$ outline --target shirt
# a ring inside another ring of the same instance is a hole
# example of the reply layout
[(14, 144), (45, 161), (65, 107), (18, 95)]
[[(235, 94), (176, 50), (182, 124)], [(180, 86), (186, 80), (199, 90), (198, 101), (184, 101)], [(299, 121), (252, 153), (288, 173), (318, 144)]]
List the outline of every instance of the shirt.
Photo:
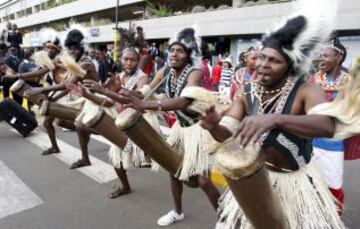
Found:
[(228, 69), (223, 68), (221, 74), (221, 76), (220, 83), (225, 85), (226, 86), (230, 86), (232, 80), (233, 74), (233, 69), (230, 68)]

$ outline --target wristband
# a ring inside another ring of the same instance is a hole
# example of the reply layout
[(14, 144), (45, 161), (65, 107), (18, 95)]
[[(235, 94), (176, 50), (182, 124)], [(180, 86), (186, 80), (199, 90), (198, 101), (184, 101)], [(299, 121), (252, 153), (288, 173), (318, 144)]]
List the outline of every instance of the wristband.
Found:
[(156, 103), (157, 103), (158, 111), (162, 111), (162, 104), (161, 100), (157, 100)]

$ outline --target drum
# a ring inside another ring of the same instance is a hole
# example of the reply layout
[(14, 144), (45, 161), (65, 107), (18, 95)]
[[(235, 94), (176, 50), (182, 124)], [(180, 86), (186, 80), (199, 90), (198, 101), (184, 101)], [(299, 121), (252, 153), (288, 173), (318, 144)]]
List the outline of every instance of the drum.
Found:
[[(16, 93), (18, 95), (22, 97), (24, 97), (25, 91), (30, 90), (33, 88), (24, 81), (20, 79), (19, 79), (11, 86), (10, 90), (12, 93)], [(27, 99), (33, 103), (37, 105), (41, 105), (41, 102), (47, 98), (44, 94), (36, 94), (34, 95), (27, 98)]]
[(115, 122), (116, 126), (126, 133), (127, 136), (139, 147), (143, 150), (145, 154), (149, 156), (161, 166), (169, 172), (174, 175), (177, 173), (180, 164), (182, 159), (181, 155), (174, 152), (169, 144), (165, 142), (161, 136), (153, 129), (147, 121), (143, 118), (141, 113), (131, 108), (127, 108), (118, 117)]
[(80, 110), (68, 107), (60, 104), (47, 101), (44, 101), (41, 106), (40, 109), (40, 114), (46, 116), (50, 116), (52, 117), (70, 121), (75, 121), (76, 117), (80, 114)]
[(230, 141), (215, 154), (215, 165), (224, 176), (236, 200), (247, 218), (256, 229), (265, 229), (269, 228), (286, 229), (290, 227), (279, 201), (274, 193), (267, 170), (264, 165), (264, 157), (260, 150), (260, 145), (258, 144), (250, 145), (240, 150), (239, 143), (236, 138), (234, 141)]
[(121, 131), (117, 128), (114, 121), (112, 117), (111, 117), (102, 109), (96, 105), (92, 105), (91, 109), (84, 111), (84, 109), (76, 120), (83, 123), (84, 125), (93, 130), (97, 133), (101, 135), (122, 149), (124, 149), (126, 145), (127, 141), (127, 136)]

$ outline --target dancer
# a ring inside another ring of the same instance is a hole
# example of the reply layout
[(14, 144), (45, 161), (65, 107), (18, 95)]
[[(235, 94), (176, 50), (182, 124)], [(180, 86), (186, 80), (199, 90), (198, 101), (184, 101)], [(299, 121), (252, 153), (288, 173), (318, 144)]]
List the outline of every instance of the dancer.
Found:
[(140, 111), (147, 110), (170, 111), (174, 111), (178, 119), (171, 129), (167, 142), (174, 148), (175, 152), (179, 153), (183, 155), (183, 161), (176, 176), (170, 174), (171, 180), (171, 189), (174, 202), (175, 208), (160, 218), (157, 222), (159, 226), (167, 226), (177, 221), (183, 220), (185, 218), (182, 207), (182, 203), (183, 181), (189, 181), (195, 187), (200, 186), (207, 196), (214, 208), (217, 209), (218, 205), (219, 192), (211, 182), (210, 177), (211, 159), (208, 155), (201, 153), (202, 145), (202, 140), (204, 137), (205, 131), (201, 129), (198, 122), (199, 118), (199, 114), (188, 112), (187, 107), (192, 104), (192, 100), (179, 97), (184, 88), (188, 86), (200, 86), (202, 81), (201, 72), (198, 67), (200, 62), (200, 47), (195, 37), (195, 30), (191, 28), (186, 28), (179, 33), (174, 39), (170, 40), (168, 62), (170, 70), (164, 77), (164, 70), (159, 71), (149, 86), (152, 88), (159, 84), (165, 77), (166, 83), (165, 91), (168, 98), (166, 99), (154, 101), (143, 101), (132, 94), (125, 91), (120, 93), (131, 101), (129, 106)]
[[(250, 88), (241, 88), (230, 109), (220, 122), (220, 116), (213, 109), (209, 109), (201, 125), (207, 129), (217, 141), (222, 142), (234, 135), (241, 138), (239, 150), (258, 142), (261, 144), (261, 151), (264, 155), (273, 188), (285, 212), (290, 228), (345, 228), (337, 213), (335, 204), (328, 190), (311, 159), (312, 146), (310, 138), (319, 137), (331, 138), (334, 134), (335, 128), (333, 119), (324, 115), (305, 115), (311, 108), (326, 101), (325, 93), (315, 84), (304, 83), (300, 76), (308, 71), (308, 65), (322, 44), (328, 39), (336, 10), (336, 2), (330, 4), (325, 11), (321, 2), (316, 8), (311, 1), (303, 1), (304, 10), (289, 19), (280, 28), (265, 36), (262, 42), (263, 46), (259, 56), (259, 63), (256, 70), (258, 84), (252, 84)], [(227, 228), (248, 228), (250, 223), (230, 192), (227, 192), (223, 197), (219, 210)], [(314, 17), (312, 9), (322, 9)]]

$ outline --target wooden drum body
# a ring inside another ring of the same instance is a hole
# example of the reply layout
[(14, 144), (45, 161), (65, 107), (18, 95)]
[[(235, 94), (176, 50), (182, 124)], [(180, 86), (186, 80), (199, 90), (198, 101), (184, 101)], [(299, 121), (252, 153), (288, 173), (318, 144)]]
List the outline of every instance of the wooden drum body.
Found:
[(120, 115), (116, 120), (116, 126), (126, 133), (127, 136), (139, 147), (143, 150), (145, 154), (149, 156), (161, 166), (169, 172), (174, 175), (176, 174), (180, 165), (182, 158), (182, 156), (174, 152), (169, 144), (164, 141), (164, 140), (151, 126), (142, 116), (140, 112), (130, 108), (126, 108)]
[(60, 104), (47, 101), (44, 101), (40, 109), (40, 114), (46, 116), (50, 116), (52, 117), (70, 121), (75, 121), (76, 117), (80, 114), (80, 110), (65, 106)]
[[(10, 90), (12, 93), (16, 93), (18, 95), (22, 97), (24, 97), (26, 91), (31, 90), (33, 88), (24, 81), (20, 79), (19, 79), (11, 86)], [(41, 102), (47, 98), (44, 94), (36, 94), (34, 95), (27, 98), (27, 99), (33, 103), (37, 105), (41, 105)]]
[(216, 165), (219, 170), (224, 176), (236, 200), (247, 218), (251, 223), (254, 228), (259, 229), (275, 228), (278, 229), (288, 229), (289, 225), (279, 200), (274, 192), (269, 176), (268, 172), (265, 166), (264, 156), (260, 151), (260, 145), (258, 144), (249, 145), (240, 150), (238, 138), (233, 141), (229, 142), (217, 152), (215, 160)]
[(95, 131), (96, 133), (101, 135), (107, 139), (114, 144), (123, 149), (125, 148), (127, 141), (127, 136), (121, 131), (117, 128), (114, 121), (112, 117), (111, 117), (102, 109), (98, 105), (93, 105), (92, 109), (86, 112), (82, 112), (77, 119), (77, 121), (82, 123), (89, 128)]

